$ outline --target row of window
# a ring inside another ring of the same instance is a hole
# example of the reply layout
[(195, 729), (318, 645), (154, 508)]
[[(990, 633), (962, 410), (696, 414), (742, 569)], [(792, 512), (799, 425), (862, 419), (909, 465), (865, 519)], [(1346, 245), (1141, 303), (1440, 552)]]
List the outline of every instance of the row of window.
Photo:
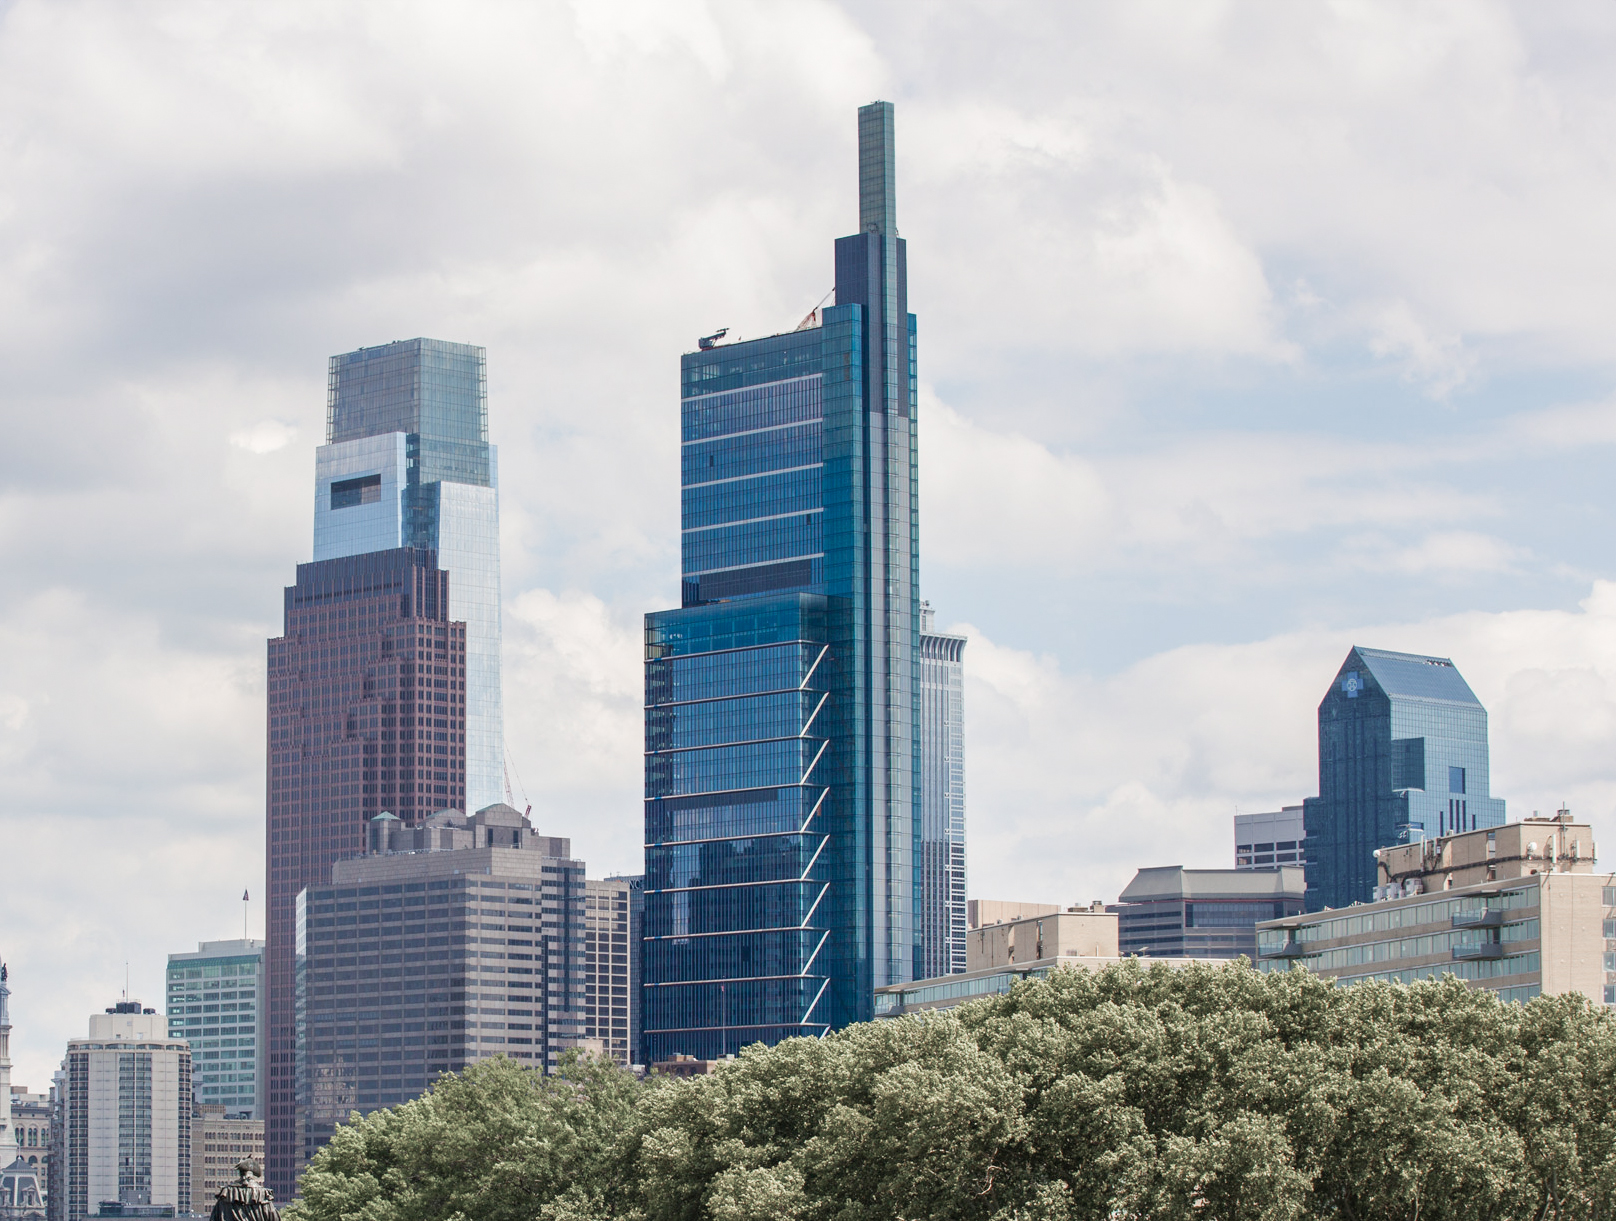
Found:
[(808, 782), (811, 770), (822, 757), (823, 740), (795, 738), (649, 755), (646, 761), (646, 796), (650, 798), (769, 786), (790, 786)]
[[(1537, 888), (1535, 884), (1526, 888), (1507, 891), (1491, 897), (1472, 896), (1407, 905), (1361, 915), (1334, 918), (1305, 924), (1295, 930), (1295, 940), (1303, 944), (1426, 925), (1449, 924), (1455, 915), (1482, 912), (1494, 908), (1506, 911), (1515, 911), (1538, 906)], [(1284, 929), (1259, 930), (1259, 943), (1264, 949), (1277, 948), (1285, 943), (1289, 935)]]
[(804, 927), (813, 916), (828, 921), (834, 914), (821, 908), (827, 884), (816, 879), (761, 885), (709, 889), (647, 892), (644, 922), (645, 937), (693, 938), (744, 931)]
[(682, 405), (682, 442), (689, 442), (724, 434), (776, 426), (819, 418), (822, 414), (822, 380), (817, 374), (804, 377), (685, 399)]
[(684, 488), (682, 492), (681, 525), (684, 530), (715, 526), (724, 523), (820, 509), (822, 505), (822, 467), (816, 464), (805, 468), (767, 473), (724, 482), (703, 484)]
[(681, 544), (682, 572), (688, 574), (766, 563), (792, 558), (818, 555), (823, 552), (822, 513), (816, 511), (806, 514), (726, 526), (683, 534)]
[(818, 464), (823, 461), (822, 425), (816, 420), (765, 432), (744, 434), (688, 444), (681, 453), (682, 487)]
[(824, 837), (815, 835), (786, 835), (754, 839), (744, 839), (648, 848), (645, 855), (646, 885), (649, 890), (739, 884), (801, 877), (824, 844)]
[(707, 797), (688, 797), (656, 800), (646, 803), (646, 844), (764, 835), (817, 828), (821, 824), (812, 821), (823, 815), (827, 805), (826, 790), (818, 786), (793, 786), (718, 794)]
[(646, 751), (684, 749), (759, 739), (788, 737), (802, 732), (826, 697), (820, 692), (788, 691), (758, 696), (659, 706), (646, 712)]

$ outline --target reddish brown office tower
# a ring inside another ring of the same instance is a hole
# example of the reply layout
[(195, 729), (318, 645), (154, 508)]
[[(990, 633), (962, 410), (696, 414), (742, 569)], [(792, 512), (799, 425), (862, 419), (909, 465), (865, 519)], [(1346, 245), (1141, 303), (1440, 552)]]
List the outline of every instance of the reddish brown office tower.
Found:
[(268, 641), (267, 796), (267, 1038), (266, 1177), (279, 1199), (290, 1200), (301, 1165), (296, 1090), (296, 898), (304, 887), (328, 885), (333, 862), (363, 853), (365, 822), (385, 809), (411, 825), (442, 808), (464, 809), (466, 624), (447, 621), (449, 578), (430, 549), (402, 548), (298, 565), (296, 584), (285, 591), (283, 637)]

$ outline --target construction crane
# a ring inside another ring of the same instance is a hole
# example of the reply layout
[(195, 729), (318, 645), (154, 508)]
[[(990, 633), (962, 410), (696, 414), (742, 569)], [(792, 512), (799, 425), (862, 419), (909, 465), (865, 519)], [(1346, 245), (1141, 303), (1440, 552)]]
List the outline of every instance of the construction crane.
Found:
[[(511, 779), (512, 764), (507, 754), (503, 766), (506, 803), (514, 808), (514, 797), (512, 792)], [(531, 816), (532, 807), (518, 771), (517, 778), (517, 785), (523, 788), (523, 799), (525, 804), (524, 817)]]

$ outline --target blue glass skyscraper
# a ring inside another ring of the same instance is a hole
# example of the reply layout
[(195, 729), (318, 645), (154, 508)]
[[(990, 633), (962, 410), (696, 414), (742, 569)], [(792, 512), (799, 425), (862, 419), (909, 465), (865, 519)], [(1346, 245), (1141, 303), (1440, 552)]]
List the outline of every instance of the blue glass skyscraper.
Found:
[(655, 1061), (679, 1052), (714, 1057), (749, 1043), (820, 1033), (873, 1015), (873, 988), (912, 979), (919, 935), (916, 919), (920, 741), (917, 716), (918, 563), (915, 322), (907, 307), (906, 249), (895, 222), (893, 107), (878, 101), (858, 111), (860, 233), (835, 242), (836, 303), (789, 333), (732, 345), (709, 340), (682, 358), (682, 607), (646, 617), (646, 862), (643, 976), (644, 1054)]
[(1304, 800), (1307, 906), (1310, 912), (1370, 901), (1377, 881), (1374, 850), (1423, 838), (1500, 825), (1505, 821), (1505, 801), (1490, 796), (1487, 712), (1449, 659), (1354, 647), (1318, 708), (1320, 796)]

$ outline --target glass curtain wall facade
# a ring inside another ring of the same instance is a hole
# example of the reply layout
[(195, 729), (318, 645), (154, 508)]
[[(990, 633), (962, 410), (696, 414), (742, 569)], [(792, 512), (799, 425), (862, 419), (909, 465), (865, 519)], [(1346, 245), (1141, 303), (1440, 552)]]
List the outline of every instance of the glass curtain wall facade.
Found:
[(1490, 796), (1487, 714), (1450, 659), (1354, 647), (1318, 708), (1320, 796), (1303, 801), (1308, 911), (1371, 901), (1377, 883), (1375, 849), (1435, 836), (1504, 824), (1506, 803)]
[(449, 618), (466, 623), (466, 790), (452, 804), (468, 813), (502, 801), (504, 753), (500, 667), (501, 643), (497, 449), (489, 444), (485, 352), (482, 347), (418, 338), (350, 352), (330, 358), (326, 442), (316, 453), (315, 561), (411, 546), (436, 551), (439, 565), (450, 574)]
[(169, 1038), (186, 1040), (192, 1049), (194, 1098), (198, 1104), (223, 1106), (226, 1117), (261, 1120), (263, 1099), (264, 1013), (263, 942), (251, 940), (203, 943), (195, 953), (171, 953), (168, 958), (166, 1008)]
[(266, 1176), (280, 1197), (291, 1199), (300, 1143), (295, 1090), (295, 992), (296, 896), (307, 886), (328, 884), (333, 863), (363, 852), (366, 820), (385, 808), (413, 826), (437, 808), (456, 805), (465, 788), (465, 625), (448, 620), (449, 579), (430, 550), (404, 548), (298, 565), (297, 584), (285, 590), (284, 635), (268, 642), (267, 791), (267, 1047)]
[(646, 849), (643, 1019), (645, 1063), (687, 1054), (710, 1059), (749, 1043), (818, 1033), (873, 1016), (873, 987), (912, 978), (918, 943), (916, 908), (920, 739), (917, 719), (918, 553), (915, 448), (915, 321), (907, 311), (906, 251), (895, 226), (892, 106), (878, 102), (859, 111), (861, 233), (835, 243), (836, 303), (789, 334), (702, 349), (682, 357), (682, 608), (646, 616)]
[(921, 608), (918, 662), (921, 747), (921, 823), (917, 925), (920, 935), (914, 977), (921, 980), (966, 971), (967, 901), (966, 897), (963, 711), (963, 655), (966, 637), (934, 632), (934, 611), (923, 601)]

